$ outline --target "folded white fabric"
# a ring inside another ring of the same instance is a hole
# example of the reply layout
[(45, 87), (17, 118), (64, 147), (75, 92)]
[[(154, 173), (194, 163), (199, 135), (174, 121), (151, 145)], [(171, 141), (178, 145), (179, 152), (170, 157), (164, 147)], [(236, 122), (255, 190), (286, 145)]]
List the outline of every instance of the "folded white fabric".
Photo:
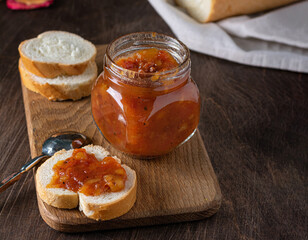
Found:
[(281, 8), (257, 15), (233, 17), (214, 23), (200, 23), (191, 18), (184, 10), (177, 6), (171, 0), (148, 0), (151, 4), (170, 27), (176, 36), (188, 46), (192, 50), (236, 62), (249, 65), (287, 70), (308, 73), (308, 1), (303, 1)]

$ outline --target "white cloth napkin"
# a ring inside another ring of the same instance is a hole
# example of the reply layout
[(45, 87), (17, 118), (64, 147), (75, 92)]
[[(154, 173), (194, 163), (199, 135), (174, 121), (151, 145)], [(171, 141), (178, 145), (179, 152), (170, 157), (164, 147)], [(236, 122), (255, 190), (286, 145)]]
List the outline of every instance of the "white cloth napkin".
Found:
[(249, 65), (287, 70), (308, 73), (308, 1), (303, 1), (281, 8), (257, 15), (233, 17), (214, 23), (199, 23), (192, 18), (182, 9), (174, 4), (172, 0), (148, 0), (154, 8), (170, 27), (176, 36), (192, 50), (236, 62)]

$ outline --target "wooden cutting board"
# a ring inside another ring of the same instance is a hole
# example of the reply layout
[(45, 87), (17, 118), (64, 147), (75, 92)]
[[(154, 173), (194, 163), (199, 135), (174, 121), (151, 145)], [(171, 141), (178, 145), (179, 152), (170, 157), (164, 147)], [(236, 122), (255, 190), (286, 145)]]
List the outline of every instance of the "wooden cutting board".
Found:
[[(120, 157), (124, 163), (136, 170), (138, 183), (137, 194), (137, 200), (133, 208), (126, 214), (116, 219), (105, 221), (97, 221), (86, 218), (79, 210), (63, 210), (52, 207), (44, 203), (37, 194), (38, 205), (42, 219), (51, 227), (62, 232), (78, 232), (121, 228), (177, 222), (197, 220), (211, 216), (218, 211), (221, 203), (221, 191), (199, 131), (186, 143), (169, 154), (152, 160), (145, 160), (135, 159), (119, 152), (107, 143), (94, 124), (91, 113), (89, 97), (78, 101), (51, 102), (39, 95), (30, 91), (23, 86), (23, 95), (31, 153), (32, 158), (40, 154), (44, 140), (56, 132), (75, 131), (80, 132), (92, 138), (93, 142), (107, 148), (112, 154)], [(103, 56), (107, 45), (98, 45), (97, 64), (101, 73)]]

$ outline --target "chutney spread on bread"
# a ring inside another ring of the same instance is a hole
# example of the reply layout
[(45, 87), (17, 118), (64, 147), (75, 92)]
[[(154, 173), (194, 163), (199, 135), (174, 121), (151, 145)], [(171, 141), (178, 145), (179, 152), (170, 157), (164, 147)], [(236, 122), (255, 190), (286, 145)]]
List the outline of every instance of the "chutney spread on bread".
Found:
[(125, 169), (121, 165), (121, 164), (112, 157), (105, 157), (102, 161), (98, 161), (94, 154), (87, 153), (85, 149), (75, 149), (71, 157), (56, 163), (53, 168), (54, 174), (50, 183), (45, 187), (50, 188), (62, 188), (82, 193), (88, 196), (97, 196), (107, 192), (117, 192), (124, 189), (127, 176)]

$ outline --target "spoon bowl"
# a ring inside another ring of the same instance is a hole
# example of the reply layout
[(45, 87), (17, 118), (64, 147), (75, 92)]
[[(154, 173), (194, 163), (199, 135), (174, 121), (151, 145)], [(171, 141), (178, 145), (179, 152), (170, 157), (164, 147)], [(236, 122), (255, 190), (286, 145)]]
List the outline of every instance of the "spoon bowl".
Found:
[(51, 156), (55, 154), (56, 152), (61, 150), (63, 149), (68, 150), (82, 147), (91, 143), (91, 139), (80, 133), (74, 132), (67, 132), (63, 133), (58, 133), (53, 135), (49, 138), (43, 143), (42, 152), (45, 155)]

